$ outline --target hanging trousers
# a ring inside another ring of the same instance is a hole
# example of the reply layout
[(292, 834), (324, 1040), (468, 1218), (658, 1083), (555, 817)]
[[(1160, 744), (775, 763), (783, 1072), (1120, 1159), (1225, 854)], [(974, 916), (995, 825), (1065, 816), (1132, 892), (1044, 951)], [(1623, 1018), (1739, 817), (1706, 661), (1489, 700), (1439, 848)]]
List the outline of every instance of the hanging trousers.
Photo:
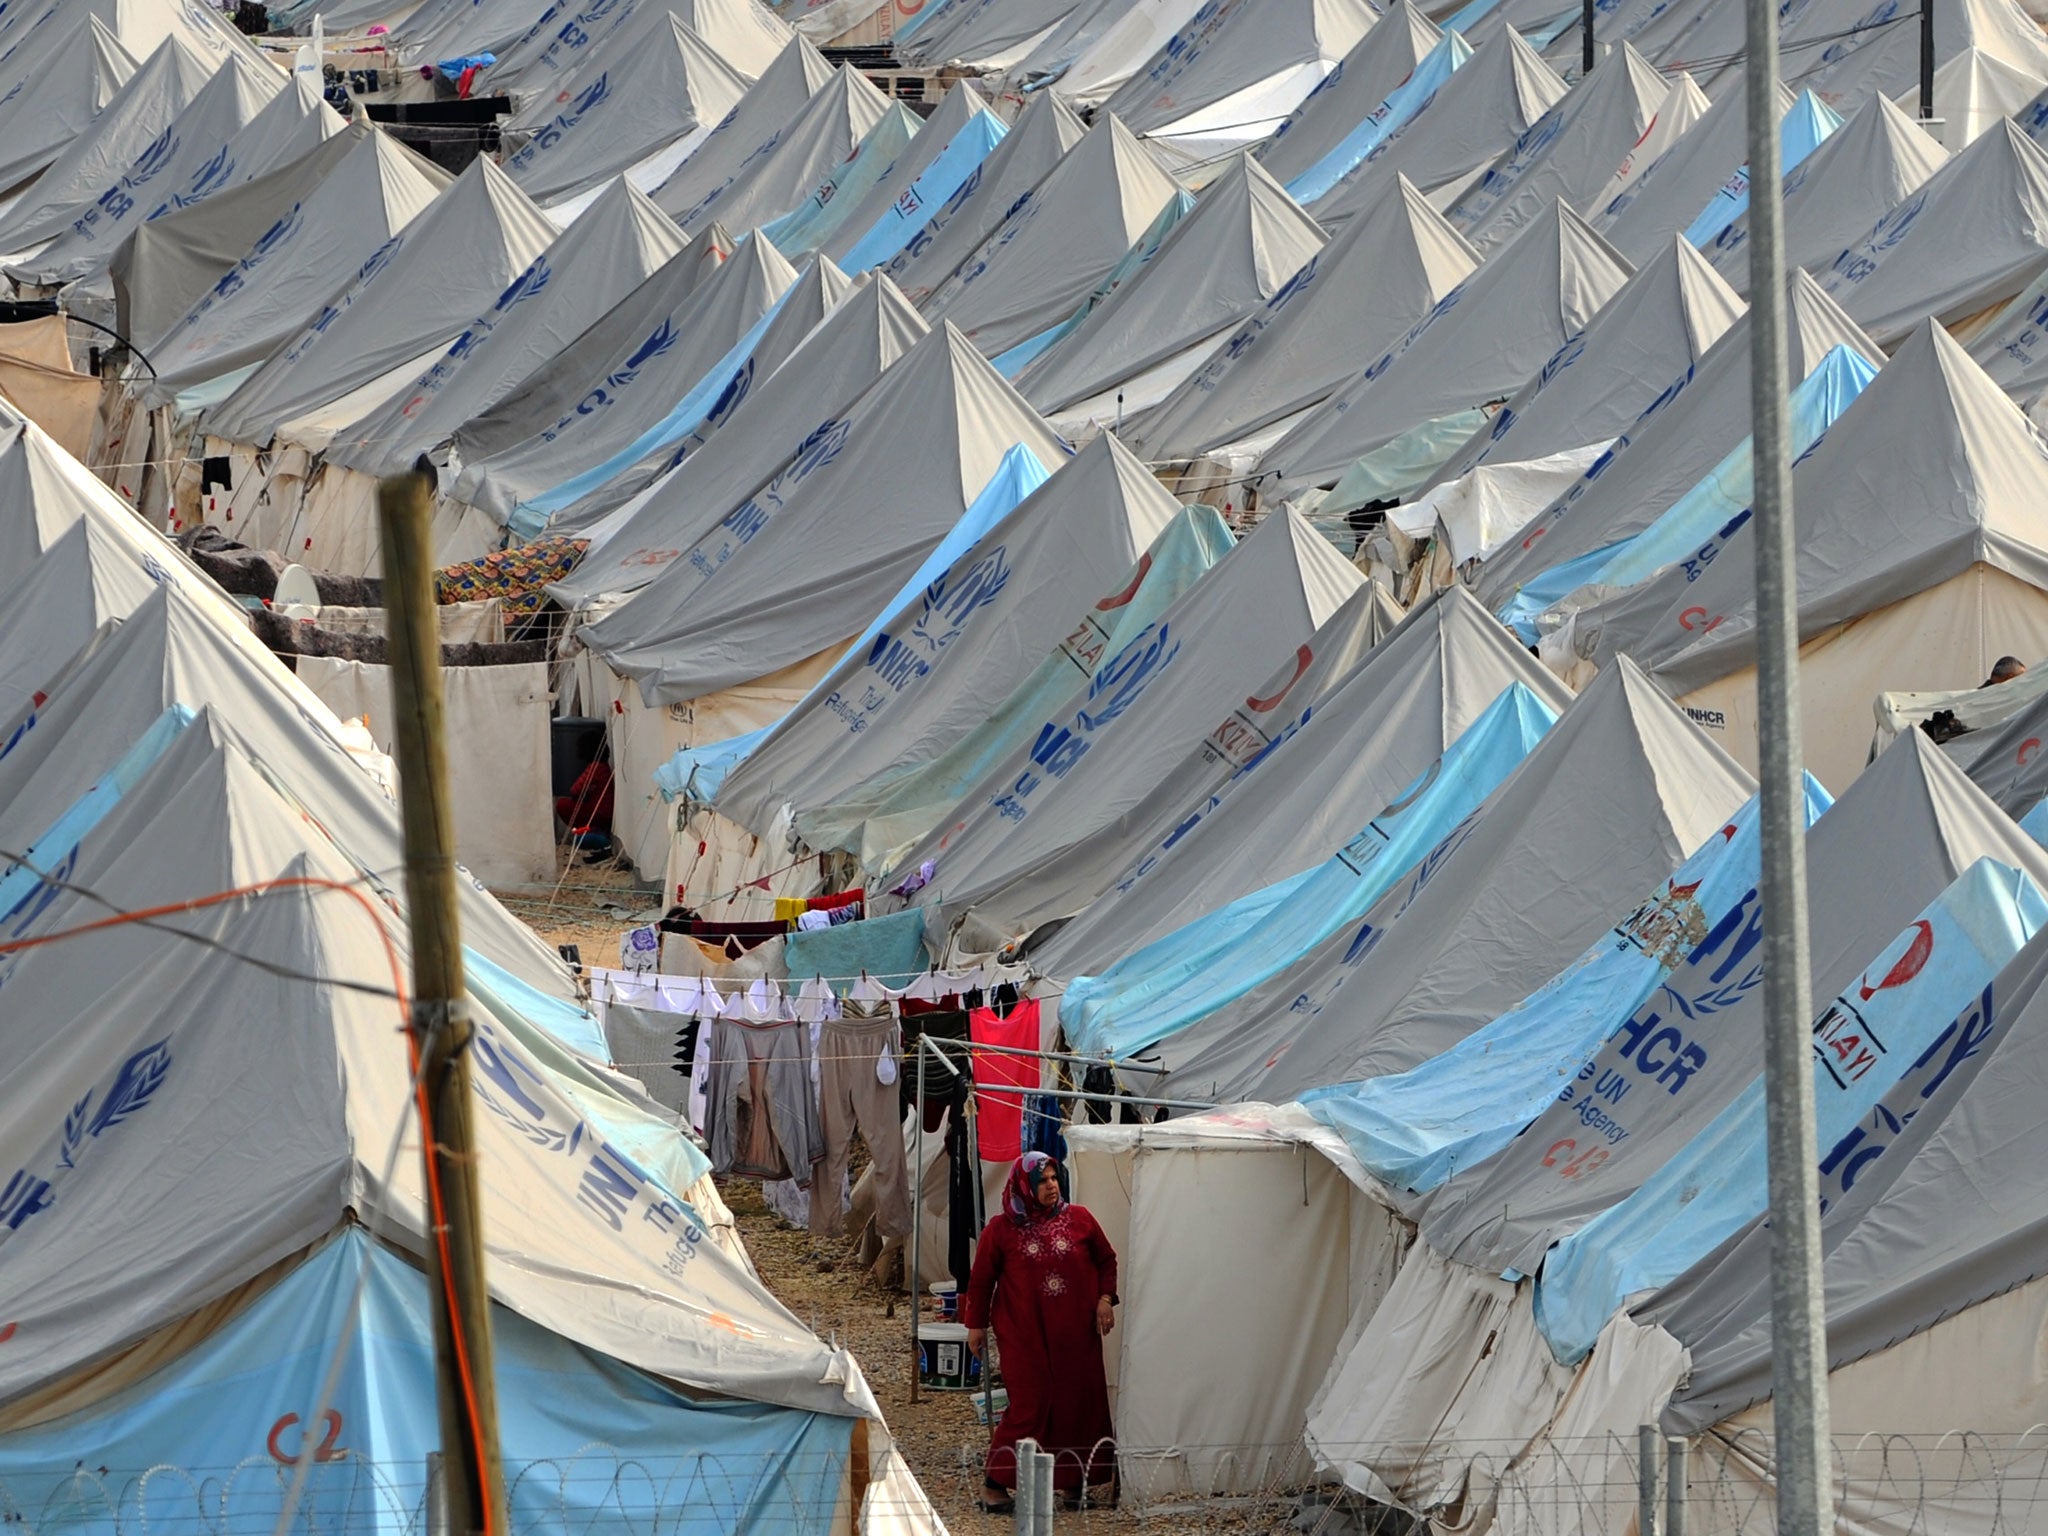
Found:
[(821, 1170), (811, 1187), (810, 1231), (819, 1236), (839, 1236), (844, 1224), (838, 1198), (846, 1169), (849, 1149), (856, 1129), (867, 1145), (872, 1161), (878, 1231), (884, 1239), (908, 1237), (911, 1218), (899, 1091), (895, 1083), (883, 1084), (876, 1075), (879, 1060), (895, 1054), (896, 1021), (885, 1003), (874, 1016), (862, 1016), (860, 1004), (848, 1002), (843, 1018), (822, 1023), (818, 1051), (821, 1079), (821, 1118), (825, 1151)]

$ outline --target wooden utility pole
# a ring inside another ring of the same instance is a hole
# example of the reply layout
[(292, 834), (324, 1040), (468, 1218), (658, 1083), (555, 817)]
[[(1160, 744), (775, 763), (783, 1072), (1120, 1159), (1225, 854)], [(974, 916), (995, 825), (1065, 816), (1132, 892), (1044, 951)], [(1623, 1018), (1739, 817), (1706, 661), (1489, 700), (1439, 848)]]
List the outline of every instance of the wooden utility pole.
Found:
[(426, 1271), (433, 1313), (444, 1504), (451, 1536), (510, 1536), (499, 1455), (491, 1331), (485, 1278), (480, 1191), (474, 1148), (469, 1042), (473, 1027), (465, 1009), (453, 817), (447, 786), (443, 700), (431, 546), (433, 467), (422, 457), (411, 473), (382, 480), (378, 499), (413, 967), (412, 1040), (418, 1063), (427, 1207)]

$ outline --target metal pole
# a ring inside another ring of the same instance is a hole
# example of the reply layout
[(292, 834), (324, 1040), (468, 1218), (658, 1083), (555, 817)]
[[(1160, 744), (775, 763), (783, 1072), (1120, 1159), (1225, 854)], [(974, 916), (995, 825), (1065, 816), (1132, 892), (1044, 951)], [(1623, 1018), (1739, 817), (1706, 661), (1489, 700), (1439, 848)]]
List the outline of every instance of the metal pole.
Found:
[(453, 815), (447, 784), (438, 623), (432, 580), (431, 518), (432, 468), (423, 458), (411, 473), (382, 480), (378, 495), (413, 974), (412, 1043), (418, 1062), (423, 1164), (428, 1200), (423, 1248), (433, 1319), (445, 1506), (454, 1536), (509, 1536), (499, 1455), (494, 1372), (468, 1046), (474, 1030), (464, 1005), (465, 979), (458, 913)]
[(1934, 90), (1935, 50), (1933, 0), (1921, 0), (1920, 21), (1920, 86), (1921, 106), (1919, 116), (1924, 124), (1934, 120)]
[(1015, 1451), (1014, 1528), (1017, 1536), (1037, 1536), (1036, 1499), (1038, 1488), (1036, 1469), (1038, 1449), (1035, 1439), (1025, 1438), (1016, 1443)]
[(1582, 79), (1590, 76), (1594, 69), (1596, 60), (1595, 45), (1595, 10), (1596, 0), (1584, 0), (1582, 18)]
[(1830, 1504), (1824, 1322), (1817, 1199), (1817, 1153), (1810, 1036), (1811, 1002), (1798, 674), (1796, 547), (1789, 433), (1782, 181), (1777, 114), (1779, 63), (1776, 0), (1745, 0), (1752, 257), (1751, 309), (1754, 538), (1765, 1028), (1765, 1069), (1772, 1271), (1773, 1409), (1776, 1444), (1777, 1528), (1781, 1536), (1819, 1536)]
[(1684, 1437), (1674, 1436), (1667, 1439), (1665, 1519), (1662, 1536), (1685, 1536), (1685, 1516), (1688, 1475), (1688, 1442)]
[(1655, 1425), (1643, 1424), (1638, 1429), (1638, 1536), (1658, 1536), (1659, 1488), (1662, 1454), (1661, 1437)]
[(924, 1187), (925, 1169), (922, 1151), (925, 1110), (924, 1035), (920, 1034), (915, 1055), (916, 1083), (913, 1140), (913, 1226), (910, 1243), (908, 1288), (911, 1303), (912, 1365), (909, 1399), (913, 1405), (919, 1401), (921, 1351), (920, 1324), (923, 1288), (921, 1278), (921, 1236), (924, 1208)]

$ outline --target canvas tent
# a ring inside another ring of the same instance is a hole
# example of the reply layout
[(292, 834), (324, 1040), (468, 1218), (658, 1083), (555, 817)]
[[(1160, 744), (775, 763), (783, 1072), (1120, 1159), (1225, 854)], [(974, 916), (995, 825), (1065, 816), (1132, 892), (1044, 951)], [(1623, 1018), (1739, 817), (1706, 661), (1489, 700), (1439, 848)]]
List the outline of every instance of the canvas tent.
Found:
[(505, 157), (504, 169), (530, 197), (547, 204), (600, 185), (668, 146), (699, 143), (743, 98), (750, 82), (671, 12), (651, 11), (655, 27), (634, 29), (618, 59), (598, 59), (540, 104), (549, 114), (528, 125), (531, 137)]
[(1484, 427), (1440, 468), (1429, 484), (1437, 487), (1482, 467), (1523, 463), (1607, 442), (1635, 423), (1671, 380), (1689, 375), (1746, 308), (1682, 236), (1673, 235), (1591, 320), (1519, 388)]
[(539, 256), (557, 231), (511, 180), (486, 158), (479, 158), (402, 231), (396, 249), (386, 248), (347, 287), (312, 314), (304, 329), (268, 357), (225, 401), (205, 413), (205, 428), (213, 437), (262, 445), (289, 420), (411, 366), (458, 334), (464, 316), (476, 314)]
[[(199, 96), (223, 61), (198, 54), (175, 35), (159, 46), (123, 85), (85, 132), (73, 139), (0, 218), (0, 249), (27, 250), (58, 234), (138, 156), (154, 147), (171, 123)], [(252, 68), (240, 54), (230, 55), (231, 79), (244, 79), (252, 94), (256, 87)], [(280, 83), (274, 76), (263, 85), (272, 94)]]
[(725, 779), (715, 801), (720, 814), (756, 830), (768, 828), (785, 804), (802, 811), (839, 789), (902, 762), (922, 761), (951, 745), (985, 719), (989, 700), (1005, 697), (1031, 670), (1053, 636), (1095, 595), (1104, 571), (1127, 568), (1141, 556), (1178, 511), (1177, 505), (1113, 435), (1104, 434), (1070, 460), (906, 606), (885, 618), (869, 648), (848, 655)]
[(809, 102), (833, 80), (835, 72), (811, 44), (800, 36), (793, 38), (736, 105), (700, 140), (684, 139), (678, 147), (684, 156), (657, 187), (648, 189), (656, 204), (678, 222), (728, 185), (765, 149), (771, 153), (786, 129), (803, 114)]
[(1446, 210), (1448, 219), (1483, 253), (1503, 245), (1560, 199), (1576, 211), (1597, 212), (1587, 206), (1652, 123), (1669, 89), (1654, 68), (1625, 42), (1620, 49), (1530, 127), (1474, 187)]
[(1298, 658), (1319, 627), (1362, 585), (1362, 578), (1298, 517), (1287, 511), (1270, 517), (1057, 710), (1043, 729), (963, 796), (955, 810), (900, 862), (909, 869), (933, 860), (936, 873), (914, 900), (926, 909), (928, 943), (945, 937), (964, 952), (990, 952), (1022, 936), (1044, 919), (1076, 911), (1100, 891), (1059, 880), (1034, 890), (1030, 880), (1083, 842), (1101, 836), (1200, 743), (1235, 702), (1256, 692), (1288, 658)]
[(573, 506), (562, 515), (562, 525), (586, 533), (592, 542), (579, 566), (549, 591), (566, 606), (579, 607), (608, 595), (629, 593), (646, 586), (729, 511), (766, 483), (793, 457), (788, 422), (835, 420), (929, 330), (886, 278), (861, 285), (817, 328), (786, 364), (746, 393), (732, 413), (731, 421), (645, 490), (589, 526), (577, 520)]
[(1429, 597), (1323, 695), (1287, 741), (1185, 811), (1179, 823), (1144, 847), (1125, 847), (1126, 866), (1101, 897), (1028, 950), (1034, 971), (1058, 978), (1100, 973), (1125, 955), (1237, 899), (1298, 873), (1329, 856), (1430, 768), (1511, 683), (1520, 683), (1554, 711), (1562, 711), (1570, 696), (1460, 587)]
[[(1941, 145), (1886, 99), (1874, 96), (1814, 153), (1785, 175), (1785, 266), (1820, 270), (1923, 184), (1949, 158)], [(1749, 217), (1746, 210), (1703, 247), (1703, 253), (1739, 292), (1748, 292)]]
[(848, 253), (865, 247), (879, 224), (907, 225), (898, 209), (898, 204), (907, 197), (913, 206), (922, 200), (915, 194), (922, 178), (958, 140), (957, 157), (969, 154), (969, 138), (980, 138), (992, 148), (1006, 132), (988, 110), (987, 103), (971, 81), (960, 80), (949, 89), (917, 135), (896, 158), (883, 177), (844, 210), (818, 246), (844, 267)]
[(1021, 444), (1043, 464), (1059, 461), (1059, 443), (955, 329), (944, 324), (911, 348), (839, 418), (811, 431), (794, 461), (754, 495), (734, 505), (698, 549), (707, 559), (674, 561), (633, 599), (582, 632), (584, 641), (622, 675), (637, 679), (648, 702), (681, 702), (746, 683), (839, 648), (871, 620), (980, 492), (1009, 448)]
[(795, 814), (793, 826), (810, 846), (855, 852), (864, 868), (883, 869), (896, 862), (950, 812), (959, 799), (1016, 752), (1031, 745), (1041, 724), (1081, 686), (1106, 671), (1126, 647), (1236, 546), (1228, 527), (1214, 510), (1198, 503), (1183, 507), (1132, 567), (1111, 577), (1100, 597), (1078, 610), (1029, 676), (989, 711), (985, 719), (946, 749), (921, 762), (902, 762), (836, 791), (829, 802)]
[(940, 207), (933, 212), (881, 269), (919, 306), (981, 248), (986, 239), (996, 231), (1014, 205), (1044, 179), (1088, 130), (1055, 92), (1043, 92), (1022, 112), (1003, 140)]
[(1140, 142), (1112, 116), (1098, 123), (1076, 144), (947, 281), (918, 304), (928, 320), (948, 319), (989, 356), (1001, 353), (1065, 319), (1153, 220), (1177, 188)]
[[(1627, 262), (1560, 201), (1527, 226), (1510, 247), (1498, 253), (1418, 322), (1410, 333), (1300, 420), (1259, 462), (1262, 495), (1335, 480), (1366, 454), (1394, 446), (1386, 482), (1390, 495), (1419, 486), (1481, 423), (1481, 408), (1506, 397), (1588, 324), (1631, 275)], [(1421, 427), (1447, 439), (1413, 453), (1399, 440)]]
[[(1868, 702), (1883, 687), (1962, 687), (1983, 677), (1998, 654), (2048, 652), (2048, 580), (2041, 492), (2048, 456), (2039, 433), (1940, 327), (1928, 321), (1798, 465), (1798, 581), (1807, 764), (1825, 785), (1844, 788), (1863, 768)], [(1546, 643), (1546, 655), (1578, 666), (1625, 651), (1636, 658), (1744, 760), (1754, 757), (1752, 541), (1746, 512), (1716, 537), (1714, 558), (1692, 582), (1682, 565), (1604, 604), (1582, 610)]]
[[(1474, 590), (1493, 612), (1504, 613), (1523, 585), (1643, 530), (1698, 482), (1748, 435), (1750, 339), (1747, 316), (1735, 320), (1696, 366), (1677, 376), (1576, 483), (1533, 519), (1521, 538), (1484, 563), (1474, 579)], [(1808, 275), (1795, 269), (1787, 279), (1788, 373), (1803, 380), (1835, 345), (1843, 345), (1874, 364), (1884, 357)]]
[(1478, 256), (1406, 180), (1397, 176), (1390, 194), (1373, 211), (1351, 223), (1221, 342), (1180, 387), (1133, 422), (1128, 436), (1144, 451), (1160, 460), (1188, 457), (1265, 429), (1316, 404), (1353, 372), (1358, 356), (1384, 353), (1478, 267)]
[[(769, 223), (796, 209), (821, 180), (856, 152), (862, 140), (884, 120), (890, 103), (859, 71), (842, 65), (792, 120), (778, 124), (771, 138), (760, 143), (730, 177), (703, 190), (694, 202), (685, 203), (676, 177), (663, 185), (654, 198), (692, 236), (700, 235), (714, 219), (742, 228)], [(697, 157), (692, 155), (677, 176), (693, 177)]]
[(893, 101), (848, 157), (830, 169), (793, 210), (765, 227), (770, 236), (788, 255), (804, 255), (819, 250), (870, 194), (893, 186), (897, 165), (908, 160), (925, 121), (900, 101)]
[(523, 500), (612, 455), (655, 421), (758, 323), (796, 279), (796, 270), (757, 231), (715, 265), (705, 259), (718, 243), (707, 238), (691, 243), (496, 406), (469, 419), (452, 438), (464, 462), (450, 496), (502, 521)]
[[(338, 116), (305, 85), (275, 82), (238, 55), (230, 59), (172, 124), (128, 166), (113, 174), (87, 207), (33, 255), (16, 259), (5, 268), (16, 280), (50, 286), (99, 277), (128, 236), (143, 223), (203, 200), (225, 187), (236, 186), (270, 168), (273, 153), (288, 161), (309, 151), (344, 126)], [(256, 149), (258, 128), (265, 154), (251, 163), (245, 152)]]
[(1310, 206), (1312, 214), (1333, 230), (1379, 205), (1396, 176), (1404, 176), (1439, 203), (1456, 196), (1567, 96), (1567, 85), (1512, 28), (1505, 28), (1478, 48), (1399, 133), (1379, 145)]
[(592, 207), (506, 286), (489, 307), (482, 307), (437, 360), (411, 385), (338, 435), (328, 453), (338, 462), (369, 473), (391, 473), (440, 443), (465, 421), (490, 410), (680, 252), (688, 242), (653, 204), (624, 178), (615, 178)]
[(6, 148), (0, 155), (0, 189), (17, 189), (46, 169), (72, 142), (85, 135), (139, 67), (138, 61), (97, 16), (81, 10), (68, 26), (47, 32), (10, 65), (23, 72), (0, 99), (0, 129)]
[(1442, 32), (1409, 0), (1397, 0), (1255, 151), (1263, 167), (1283, 185), (1319, 164), (1402, 84), (1442, 38)]
[[(1263, 305), (1321, 250), (1325, 239), (1319, 227), (1253, 159), (1242, 154), (1205, 188), (1193, 212), (1176, 224), (1153, 256), (1016, 376), (1019, 389), (1039, 408), (1051, 413), (1171, 363), (1183, 372), (1199, 360), (1198, 348)], [(1153, 402), (1141, 397), (1128, 402), (1131, 410)]]
[[(1947, 163), (1818, 274), (1823, 285), (1879, 343), (1895, 346), (1928, 315), (1968, 336), (1971, 320), (1988, 315), (2048, 267), (2048, 156), (2007, 119)], [(1961, 227), (1975, 232), (1966, 249), (1955, 250), (1949, 233)]]
[(566, 81), (580, 91), (594, 61), (602, 60), (608, 67), (623, 63), (647, 29), (661, 36), (660, 14), (671, 14), (749, 83), (764, 73), (793, 37), (790, 28), (756, 0), (587, 0), (581, 4), (554, 4), (521, 41), (504, 50), (482, 78), (488, 90), (511, 90), (517, 98), (545, 97)]
[[(447, 183), (385, 133), (373, 130), (349, 135), (350, 147), (314, 188), (275, 219), (176, 324), (151, 342), (149, 353), (158, 370), (144, 396), (153, 404), (167, 404), (177, 392), (258, 363), (297, 332), (319, 307), (397, 254), (404, 229), (431, 204)], [(131, 246), (131, 260), (140, 260), (140, 246)], [(220, 211), (202, 204), (203, 215)]]
[[(1640, 673), (1626, 665), (1583, 693), (1498, 789), (1367, 912), (1245, 996), (1159, 1044), (1167, 1091), (1226, 1099), (1285, 1099), (1314, 1086), (1404, 1070), (1450, 1046), (1540, 985), (1715, 830), (1752, 790), (1748, 777)], [(1525, 870), (1572, 871), (1539, 911), (1524, 900)]]

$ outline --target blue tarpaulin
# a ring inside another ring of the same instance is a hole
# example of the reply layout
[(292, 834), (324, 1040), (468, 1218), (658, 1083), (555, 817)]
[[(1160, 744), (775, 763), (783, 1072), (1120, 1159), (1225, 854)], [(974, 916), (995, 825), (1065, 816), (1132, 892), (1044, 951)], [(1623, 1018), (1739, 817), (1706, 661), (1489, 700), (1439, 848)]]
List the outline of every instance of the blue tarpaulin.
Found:
[[(1301, 1100), (1316, 1118), (1339, 1132), (1366, 1168), (1393, 1188), (1426, 1192), (1506, 1146), (1556, 1098), (1619, 1023), (1631, 1015), (1675, 966), (1687, 948), (1728, 920), (1754, 890), (1759, 871), (1758, 801), (1752, 798), (1652, 895), (1543, 988), (1458, 1044), (1406, 1073), (1309, 1090)], [(1809, 826), (1831, 803), (1826, 791), (1809, 774), (1804, 805)]]
[(1099, 976), (1075, 978), (1061, 1001), (1061, 1026), (1076, 1049), (1128, 1056), (1175, 1033), (1265, 982), (1370, 907), (1512, 772), (1556, 719), (1548, 707), (1520, 683), (1511, 684), (1441, 757), (1337, 854), (1305, 874), (1242, 898), (1132, 953)]
[[(276, 1529), (297, 1460), (312, 1457), (294, 1528), (413, 1536), (422, 1529), (426, 1458), (440, 1449), (432, 1335), (425, 1274), (353, 1226), (332, 1237), (222, 1327), (138, 1382), (85, 1409), (0, 1438), (0, 1478), (12, 1506), (33, 1511), (38, 1529), (188, 1528), (203, 1508), (207, 1529), (261, 1531)], [(512, 1526), (539, 1536), (623, 1536), (655, 1528), (682, 1536), (827, 1536), (839, 1529), (853, 1419), (718, 1398), (693, 1399), (632, 1368), (575, 1344), (494, 1303), (498, 1416)], [(337, 1343), (346, 1347), (328, 1408), (313, 1420)]]
[[(1980, 858), (1865, 967), (1859, 979), (1821, 1011), (1812, 1026), (1818, 1146), (1831, 1149), (1964, 1011), (1993, 1007), (1988, 984), (2048, 919), (2048, 903), (2023, 872)], [(1586, 1356), (1613, 1311), (1630, 1296), (1668, 1284), (1765, 1211), (1768, 1202), (1763, 1082), (1758, 1075), (1700, 1132), (1638, 1188), (1549, 1250), (1535, 1292), (1535, 1318), (1558, 1361), (1569, 1364)]]

